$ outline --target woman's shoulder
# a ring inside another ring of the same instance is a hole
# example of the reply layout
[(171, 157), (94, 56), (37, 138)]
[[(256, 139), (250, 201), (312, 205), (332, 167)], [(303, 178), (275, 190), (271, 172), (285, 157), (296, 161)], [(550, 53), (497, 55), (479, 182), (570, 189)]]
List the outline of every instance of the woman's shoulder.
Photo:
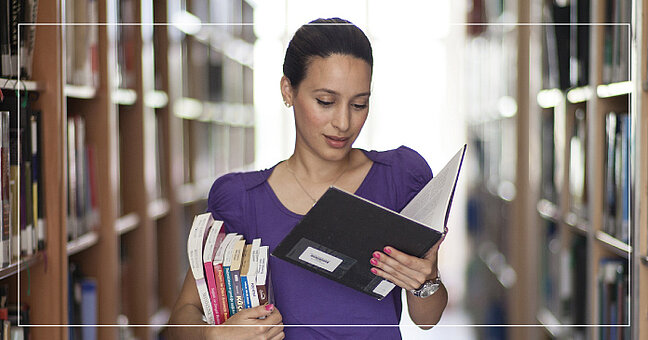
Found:
[(266, 181), (270, 173), (270, 169), (264, 169), (266, 170), (261, 170), (241, 172), (234, 172), (223, 175), (215, 180), (211, 188), (209, 195), (210, 197), (219, 193), (233, 195), (240, 194), (261, 184)]
[(395, 149), (380, 151), (365, 151), (365, 155), (370, 159), (375, 162), (390, 166), (393, 168), (405, 170), (419, 176), (427, 177), (431, 178), (432, 174), (431, 170), (426, 160), (415, 150), (409, 147), (403, 145)]

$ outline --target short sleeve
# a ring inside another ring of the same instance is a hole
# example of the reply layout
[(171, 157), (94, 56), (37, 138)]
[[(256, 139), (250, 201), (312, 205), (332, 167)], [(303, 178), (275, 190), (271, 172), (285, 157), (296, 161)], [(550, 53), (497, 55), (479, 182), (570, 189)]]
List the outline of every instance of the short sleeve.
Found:
[(212, 213), (214, 219), (223, 221), (227, 232), (232, 232), (243, 233), (242, 227), (246, 225), (243, 219), (245, 215), (245, 188), (240, 174), (235, 173), (231, 173), (222, 176), (215, 181), (212, 186), (208, 195), (207, 210)]
[(395, 158), (392, 164), (398, 174), (395, 179), (398, 183), (397, 187), (400, 188), (399, 197), (398, 211), (402, 210), (414, 197), (433, 177), (432, 171), (426, 160), (416, 151), (406, 146), (402, 146), (395, 150)]

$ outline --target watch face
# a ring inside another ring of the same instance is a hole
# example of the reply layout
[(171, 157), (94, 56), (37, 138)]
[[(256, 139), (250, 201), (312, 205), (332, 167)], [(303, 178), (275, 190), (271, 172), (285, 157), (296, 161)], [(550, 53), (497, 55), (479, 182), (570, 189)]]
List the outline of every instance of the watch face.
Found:
[(429, 285), (427, 285), (421, 289), (418, 295), (420, 297), (424, 298), (436, 293), (437, 289), (438, 291), (440, 286), (438, 283), (433, 283)]

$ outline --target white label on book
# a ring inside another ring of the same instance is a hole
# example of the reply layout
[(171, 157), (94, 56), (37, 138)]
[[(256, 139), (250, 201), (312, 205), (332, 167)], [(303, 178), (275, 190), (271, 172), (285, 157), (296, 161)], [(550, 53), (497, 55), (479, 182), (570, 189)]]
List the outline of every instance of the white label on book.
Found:
[(299, 259), (306, 262), (326, 270), (332, 273), (343, 261), (343, 260), (331, 255), (324, 252), (311, 247), (307, 247), (304, 251), (299, 257)]
[(373, 292), (382, 296), (386, 296), (395, 286), (393, 283), (386, 280), (382, 280), (376, 287), (373, 291)]

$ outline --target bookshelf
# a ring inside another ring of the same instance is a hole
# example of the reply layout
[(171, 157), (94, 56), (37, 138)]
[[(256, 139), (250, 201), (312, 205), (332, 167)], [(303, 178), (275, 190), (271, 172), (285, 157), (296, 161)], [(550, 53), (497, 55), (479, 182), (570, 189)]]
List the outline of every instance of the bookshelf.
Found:
[[(483, 175), (473, 179), (473, 191), (468, 219), (475, 248), (487, 243), (491, 253), (499, 255), (499, 262), (510, 266), (515, 279), (510, 286), (492, 284), (479, 293), (491, 299), (503, 296), (509, 300), (492, 310), (502, 309), (506, 324), (539, 324), (539, 328), (509, 328), (506, 338), (554, 339), (558, 338), (607, 339), (624, 333), (631, 338), (641, 339), (648, 336), (648, 293), (645, 288), (648, 277), (647, 157), (648, 133), (645, 103), (648, 87), (646, 1), (580, 1), (560, 2), (538, 0), (534, 1), (486, 1), (484, 7), (474, 7), (467, 17), (475, 23), (490, 22), (491, 26), (470, 26), (467, 42), (468, 60), (481, 60), (483, 71), (468, 63), (471, 85), (469, 96), (477, 99), (468, 113), (473, 117), (469, 133)], [(514, 49), (501, 42), (506, 35), (497, 22), (613, 23), (609, 25), (516, 26), (513, 30), (516, 37)], [(498, 108), (496, 103), (507, 97), (515, 99), (517, 110), (513, 116), (492, 114)], [(489, 282), (498, 271), (479, 253), (486, 269), (472, 272), (472, 279)], [(506, 131), (501, 125), (511, 119), (515, 135), (511, 141), (517, 148), (512, 156), (505, 149)], [(512, 78), (499, 64), (508, 58), (517, 59)], [(506, 158), (511, 158), (508, 169), (515, 169), (513, 180), (502, 181)], [(628, 324), (632, 327), (561, 327), (567, 325)], [(511, 182), (513, 194), (508, 202), (502, 193)], [(488, 324), (495, 323), (482, 315), (476, 315), (476, 322)], [(488, 217), (495, 209), (504, 216), (500, 219)], [(504, 201), (513, 209), (501, 209)]]
[[(165, 324), (178, 294), (188, 266), (186, 258), (186, 239), (193, 215), (205, 211), (208, 191), (216, 177), (231, 171), (251, 169), (254, 159), (254, 112), (252, 94), (254, 34), (251, 27), (204, 26), (198, 32), (183, 32), (173, 24), (177, 17), (198, 17), (201, 22), (253, 22), (254, 3), (242, 0), (70, 0), (39, 3), (37, 23), (77, 22), (118, 22), (121, 26), (99, 25), (84, 32), (81, 26), (40, 25), (36, 31), (33, 74), (27, 81), (0, 78), (1, 89), (37, 92), (39, 97), (30, 105), (42, 111), (42, 142), (43, 189), (47, 235), (45, 250), (22, 258), (19, 271), (18, 262), (0, 270), (0, 283), (9, 285), (10, 293), (20, 289), (21, 301), (31, 305), (31, 324), (62, 325), (75, 323), (69, 290), (77, 275), (92, 278), (96, 285), (96, 323), (109, 325), (124, 324)], [(156, 339), (165, 327), (139, 327), (127, 330), (110, 327), (96, 328), (99, 339), (133, 338)], [(34, 339), (68, 339), (70, 328), (32, 328)], [(17, 293), (12, 293), (10, 302), (17, 302)], [(71, 238), (67, 231), (74, 227), (76, 231)]]

